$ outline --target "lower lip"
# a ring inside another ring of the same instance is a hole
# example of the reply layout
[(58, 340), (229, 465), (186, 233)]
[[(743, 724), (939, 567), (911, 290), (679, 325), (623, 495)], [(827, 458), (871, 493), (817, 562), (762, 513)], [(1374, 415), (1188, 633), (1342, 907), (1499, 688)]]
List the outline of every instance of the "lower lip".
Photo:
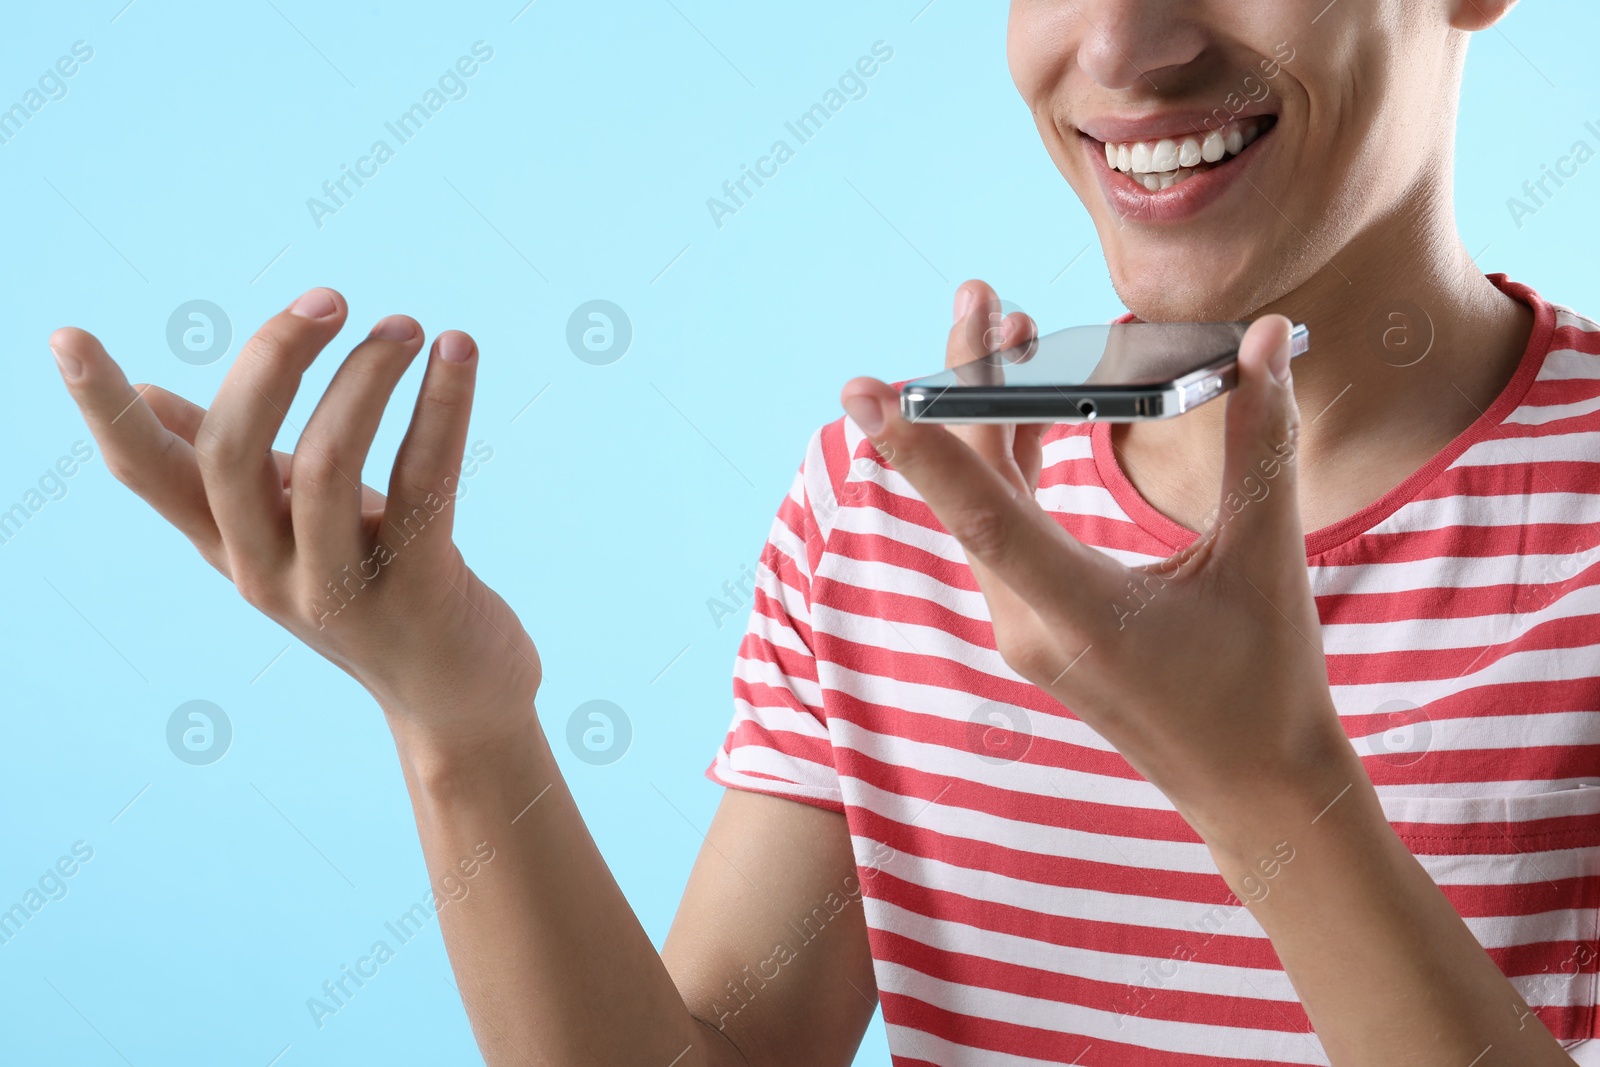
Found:
[(1112, 168), (1106, 163), (1104, 144), (1086, 136), (1080, 138), (1107, 199), (1120, 216), (1130, 221), (1156, 223), (1184, 221), (1194, 217), (1236, 185), (1243, 178), (1258, 154), (1256, 149), (1272, 135), (1275, 129), (1269, 128), (1239, 154), (1219, 166), (1197, 173), (1166, 189), (1152, 192), (1130, 176)]

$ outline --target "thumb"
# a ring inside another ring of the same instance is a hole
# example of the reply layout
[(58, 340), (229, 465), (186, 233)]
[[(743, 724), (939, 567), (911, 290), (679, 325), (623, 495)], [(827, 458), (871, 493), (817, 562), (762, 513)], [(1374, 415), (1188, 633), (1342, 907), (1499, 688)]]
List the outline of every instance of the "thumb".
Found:
[(908, 421), (899, 414), (899, 394), (893, 387), (868, 377), (849, 381), (841, 394), (842, 405), (880, 454), (919, 495), (942, 526), (960, 542), (975, 571), (986, 569), (1029, 602), (1080, 603), (1096, 599), (1085, 595), (1089, 582), (1114, 571), (1118, 577), (1101, 588), (1121, 590), (1125, 573), (1105, 555), (1074, 540), (1038, 505), (1030, 486), (1021, 485), (1014, 463), (1004, 472), (943, 425)]
[(1226, 551), (1246, 550), (1250, 555), (1290, 553), (1295, 560), (1302, 559), (1304, 547), (1297, 492), (1297, 450), (1300, 421), (1289, 368), (1291, 323), (1282, 315), (1268, 315), (1252, 323), (1241, 342), (1237, 364), (1238, 382), (1227, 402), (1223, 480), (1216, 522), (1219, 546)]

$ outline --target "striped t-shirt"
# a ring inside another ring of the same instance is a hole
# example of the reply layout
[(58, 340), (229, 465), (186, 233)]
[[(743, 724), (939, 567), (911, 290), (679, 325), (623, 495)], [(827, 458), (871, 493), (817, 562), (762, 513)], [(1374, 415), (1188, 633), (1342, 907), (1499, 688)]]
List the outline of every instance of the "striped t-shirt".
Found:
[[(817, 433), (765, 547), (751, 622), (736, 661), (734, 722), (707, 775), (726, 786), (772, 793), (843, 812), (853, 840), (883, 1016), (896, 1065), (1323, 1064), (1328, 1061), (1268, 939), (1219, 875), (1204, 845), (1163, 796), (1094, 731), (1007, 667), (996, 651), (987, 608), (958, 544), (851, 421), (840, 419)], [(1544, 1022), (1581, 1062), (1600, 1063), (1596, 1026), (1600, 851), (1600, 326), (1496, 274), (1494, 284), (1535, 310), (1535, 327), (1517, 372), (1495, 402), (1444, 451), (1376, 503), (1306, 538), (1334, 702), (1397, 831)], [(1038, 500), (1076, 538), (1130, 564), (1165, 559), (1195, 538), (1143, 500), (1117, 465), (1106, 424), (1069, 424), (1048, 432)]]

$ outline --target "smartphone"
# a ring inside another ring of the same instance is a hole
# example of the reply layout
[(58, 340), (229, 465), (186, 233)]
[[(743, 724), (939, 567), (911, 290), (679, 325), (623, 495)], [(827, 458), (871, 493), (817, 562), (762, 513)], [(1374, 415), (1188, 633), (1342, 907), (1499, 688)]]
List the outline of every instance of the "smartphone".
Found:
[[(901, 385), (901, 415), (909, 421), (952, 423), (1016, 423), (1102, 420), (1124, 422), (1169, 418), (1186, 412), (1236, 386), (1236, 354), (1249, 322), (1155, 323), (1136, 322), (1070, 327)], [(1309, 350), (1308, 327), (1295, 324), (1289, 341), (1292, 358)]]

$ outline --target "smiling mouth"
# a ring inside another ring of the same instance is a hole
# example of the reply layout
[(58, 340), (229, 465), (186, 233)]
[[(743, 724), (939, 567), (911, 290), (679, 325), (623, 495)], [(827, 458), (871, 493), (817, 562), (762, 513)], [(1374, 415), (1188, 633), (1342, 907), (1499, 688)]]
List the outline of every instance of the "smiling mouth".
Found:
[(1231, 121), (1220, 129), (1184, 136), (1132, 142), (1100, 142), (1086, 134), (1082, 135), (1102, 146), (1108, 168), (1124, 174), (1150, 192), (1166, 190), (1194, 176), (1226, 165), (1275, 125), (1277, 116), (1268, 114)]

